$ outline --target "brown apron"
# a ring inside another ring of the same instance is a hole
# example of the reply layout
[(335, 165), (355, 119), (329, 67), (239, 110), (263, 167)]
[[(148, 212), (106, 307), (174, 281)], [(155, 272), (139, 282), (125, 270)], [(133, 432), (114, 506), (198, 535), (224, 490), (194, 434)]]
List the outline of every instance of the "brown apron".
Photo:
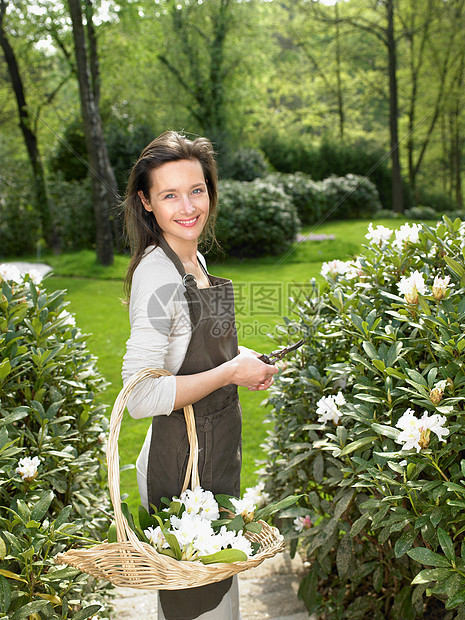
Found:
[[(193, 275), (187, 274), (179, 258), (164, 239), (159, 245), (176, 266), (183, 280), (191, 324), (191, 338), (178, 375), (194, 374), (211, 369), (238, 355), (237, 333), (235, 326), (233, 285), (230, 280), (209, 275), (210, 288), (199, 289)], [(241, 412), (236, 385), (229, 385), (216, 390), (193, 405), (199, 446), (199, 475), (202, 488), (214, 492), (240, 497), (241, 442)], [(187, 467), (189, 448), (183, 410), (175, 410), (168, 416), (157, 416), (153, 418), (147, 476), (148, 502), (159, 508), (161, 497), (179, 496)], [(167, 620), (190, 620), (217, 607), (231, 586), (232, 578), (223, 581), (196, 588), (181, 590), (163, 590), (159, 592), (162, 609)]]

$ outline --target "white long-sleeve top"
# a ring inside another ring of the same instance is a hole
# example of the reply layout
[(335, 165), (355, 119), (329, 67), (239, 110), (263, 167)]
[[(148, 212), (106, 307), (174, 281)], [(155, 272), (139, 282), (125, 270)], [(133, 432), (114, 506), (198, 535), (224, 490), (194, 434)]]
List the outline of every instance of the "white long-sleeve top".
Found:
[[(191, 327), (188, 306), (185, 298), (181, 275), (161, 248), (151, 246), (146, 249), (143, 257), (133, 274), (129, 307), (131, 332), (126, 344), (127, 348), (123, 361), (122, 377), (124, 385), (133, 374), (144, 368), (158, 368), (170, 371), (173, 376), (146, 379), (138, 384), (131, 393), (127, 408), (132, 418), (152, 417), (156, 415), (169, 415), (173, 409), (176, 395), (176, 382), (175, 377), (183, 362), (191, 336)], [(136, 464), (139, 489), (142, 504), (148, 506), (146, 485), (146, 476), (151, 438), (151, 426), (150, 426)], [(203, 258), (199, 253), (199, 259), (206, 266)]]

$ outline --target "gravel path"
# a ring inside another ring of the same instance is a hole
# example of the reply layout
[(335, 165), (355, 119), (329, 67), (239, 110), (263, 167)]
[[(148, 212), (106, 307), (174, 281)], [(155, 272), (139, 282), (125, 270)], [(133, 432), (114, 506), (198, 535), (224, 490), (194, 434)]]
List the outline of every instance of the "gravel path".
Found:
[[(256, 568), (239, 574), (240, 601), (242, 620), (308, 620), (309, 617), (304, 605), (297, 597), (298, 586), (304, 569), (299, 556), (292, 559), (285, 551), (264, 562)], [(146, 620), (156, 617), (157, 599), (156, 593), (148, 591), (142, 591), (125, 588), (117, 588), (119, 596), (114, 601), (115, 611), (114, 620)], [(317, 620), (314, 615), (309, 620)]]

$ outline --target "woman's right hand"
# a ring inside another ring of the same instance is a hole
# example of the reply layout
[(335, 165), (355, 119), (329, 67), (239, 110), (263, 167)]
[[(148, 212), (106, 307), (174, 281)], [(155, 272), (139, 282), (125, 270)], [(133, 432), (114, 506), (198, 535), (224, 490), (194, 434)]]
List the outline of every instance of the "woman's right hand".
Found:
[(280, 370), (274, 365), (267, 364), (258, 359), (259, 354), (252, 350), (241, 347), (239, 354), (227, 363), (231, 365), (232, 371), (232, 378), (231, 382), (239, 386), (246, 387), (250, 390), (263, 390), (269, 388), (273, 381), (273, 376)]

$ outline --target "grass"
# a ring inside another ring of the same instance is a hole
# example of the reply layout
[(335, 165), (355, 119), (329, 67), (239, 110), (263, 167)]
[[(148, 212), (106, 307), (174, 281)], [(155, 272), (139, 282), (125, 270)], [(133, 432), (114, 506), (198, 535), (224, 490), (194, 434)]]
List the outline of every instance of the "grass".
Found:
[[(318, 227), (318, 234), (333, 234), (335, 239), (297, 244), (286, 256), (251, 260), (233, 260), (208, 266), (212, 274), (232, 278), (236, 292), (236, 314), (240, 343), (261, 352), (268, 352), (275, 347), (268, 334), (273, 334), (283, 315), (289, 315), (288, 295), (296, 292), (294, 288), (314, 278), (321, 282), (320, 270), (322, 262), (336, 258), (346, 259), (360, 251), (369, 221), (349, 222), (332, 222)], [(122, 303), (123, 293), (122, 283), (129, 258), (116, 255), (114, 264), (107, 268), (97, 265), (93, 251), (82, 251), (58, 256), (48, 256), (41, 258), (53, 267), (55, 274), (46, 280), (48, 290), (68, 289), (69, 311), (76, 315), (77, 323), (83, 332), (88, 334), (88, 349), (98, 357), (98, 367), (110, 384), (99, 400), (111, 406), (122, 386), (121, 369), (129, 327), (127, 307)], [(240, 388), (240, 396), (243, 412), (243, 455), (242, 488), (256, 484), (256, 459), (265, 458), (260, 446), (265, 438), (269, 423), (265, 422), (268, 410), (262, 403), (267, 393), (253, 392)], [(134, 464), (151, 420), (133, 420), (127, 413), (123, 420), (119, 444), (121, 464)], [(121, 473), (121, 491), (127, 494), (130, 507), (135, 512), (139, 503), (135, 470), (128, 470)], [(405, 220), (388, 220), (375, 222), (393, 228), (399, 228)]]

